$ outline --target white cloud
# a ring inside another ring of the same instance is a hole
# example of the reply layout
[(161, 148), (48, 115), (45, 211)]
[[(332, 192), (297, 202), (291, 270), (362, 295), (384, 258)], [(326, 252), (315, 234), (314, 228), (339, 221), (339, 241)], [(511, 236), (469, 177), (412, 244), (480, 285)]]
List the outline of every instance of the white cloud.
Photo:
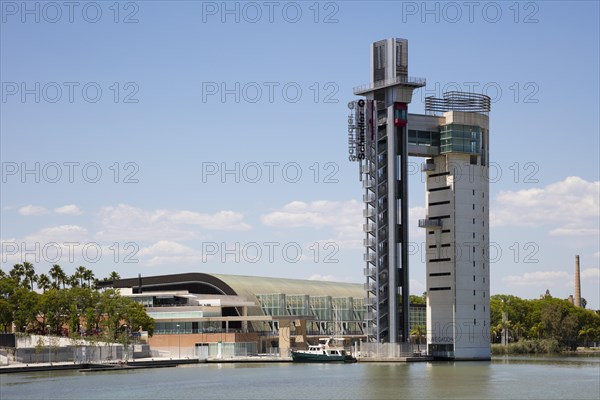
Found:
[[(319, 230), (333, 229), (328, 239), (322, 240), (322, 242), (334, 242), (342, 249), (362, 249), (364, 236), (363, 225), (365, 221), (363, 214), (364, 204), (355, 200), (341, 201), (318, 200), (311, 202), (293, 201), (276, 210), (262, 216), (261, 220), (264, 225), (272, 227), (289, 228), (311, 228)], [(425, 207), (414, 207), (409, 209), (410, 230), (409, 234), (411, 238), (424, 235), (423, 230), (418, 228), (417, 220), (424, 217)]]
[(158, 241), (150, 246), (140, 249), (138, 254), (144, 261), (144, 265), (151, 266), (162, 266), (169, 265), (169, 266), (198, 264), (207, 261), (208, 257), (204, 258), (202, 256), (202, 252), (192, 248), (173, 241)]
[(553, 229), (549, 232), (551, 236), (583, 236), (598, 235), (598, 228), (592, 228), (570, 227), (566, 226), (559, 228)]
[(362, 211), (363, 205), (356, 200), (344, 201), (336, 201), (320, 200), (308, 203), (300, 201), (294, 201), (285, 205), (281, 210), (275, 211), (262, 216), (261, 220), (265, 225), (275, 227), (309, 227), (318, 229), (326, 227), (345, 226), (351, 225), (358, 226), (363, 222)]
[(364, 221), (362, 214), (363, 205), (356, 200), (340, 201), (319, 200), (308, 203), (300, 201), (293, 201), (276, 210), (262, 216), (261, 220), (263, 224), (270, 227), (291, 228), (311, 228), (323, 231), (330, 232), (328, 238), (319, 242), (334, 242), (339, 248), (350, 249), (361, 248), (364, 235), (362, 228)]
[(580, 278), (583, 279), (596, 279), (596, 280), (600, 279), (600, 269), (598, 268), (586, 268), (580, 272)]
[(502, 280), (510, 286), (518, 286), (541, 287), (545, 288), (549, 287), (564, 286), (568, 286), (573, 284), (573, 277), (564, 271), (537, 271), (533, 272), (527, 272), (521, 275), (511, 275), (503, 277)]
[(48, 214), (48, 210), (45, 207), (41, 206), (30, 205), (26, 205), (18, 209), (19, 214), (23, 215), (24, 216), (38, 216), (46, 214)]
[(90, 242), (88, 232), (85, 228), (75, 225), (61, 225), (41, 229), (34, 233), (21, 238), (1, 239), (2, 255), (2, 263), (10, 264), (26, 262), (40, 263), (38, 262), (60, 263), (72, 260), (68, 262), (78, 262), (83, 257), (89, 257), (86, 259), (93, 259), (96, 255), (95, 251), (98, 250), (98, 254), (104, 251), (99, 244)]
[(316, 274), (312, 274), (309, 278), (308, 276), (308, 280), (323, 281), (329, 281), (334, 282), (338, 281), (339, 282), (333, 275), (326, 275)]
[(562, 181), (551, 184), (543, 188), (535, 188), (516, 191), (503, 191), (497, 195), (491, 209), (491, 225), (495, 227), (502, 226), (523, 226), (534, 227), (555, 226), (549, 231), (552, 236), (586, 236), (599, 234), (600, 202), (600, 181), (590, 182), (578, 177), (572, 176)]
[(33, 234), (25, 237), (24, 240), (27, 243), (39, 243), (42, 245), (49, 243), (55, 243), (76, 242), (81, 243), (86, 242), (89, 238), (87, 229), (77, 225), (61, 225), (52, 227), (44, 228)]
[(69, 215), (77, 216), (82, 214), (82, 210), (76, 205), (74, 204), (70, 204), (64, 206), (58, 207), (54, 209), (54, 212), (58, 214)]
[(124, 204), (120, 204), (115, 207), (103, 207), (100, 212), (100, 222), (103, 228), (95, 236), (100, 239), (108, 240), (147, 241), (151, 242), (169, 240), (175, 241), (182, 240), (199, 239), (201, 235), (197, 228), (208, 230), (228, 230), (243, 231), (251, 229), (251, 226), (243, 221), (244, 215), (240, 213), (231, 211), (222, 211), (212, 214), (206, 214), (184, 210), (172, 210), (158, 209), (150, 211)]
[(9, 269), (13, 265), (22, 262), (19, 251), (20, 247), (20, 243), (14, 238), (0, 238), (0, 256), (1, 264), (4, 264), (3, 268)]

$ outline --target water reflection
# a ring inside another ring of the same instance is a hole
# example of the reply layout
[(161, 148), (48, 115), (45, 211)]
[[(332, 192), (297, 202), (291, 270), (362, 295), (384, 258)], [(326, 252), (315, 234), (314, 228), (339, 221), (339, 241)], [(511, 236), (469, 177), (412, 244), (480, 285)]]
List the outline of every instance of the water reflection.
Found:
[(389, 363), (367, 364), (247, 364), (189, 365), (173, 368), (82, 373), (70, 371), (0, 375), (0, 395), (2, 399), (99, 399), (259, 399), (263, 400), (280, 399), (423, 399), (564, 399), (569, 398), (600, 399), (600, 357), (533, 357), (521, 356), (496, 358), (490, 362), (449, 362), (398, 364)]

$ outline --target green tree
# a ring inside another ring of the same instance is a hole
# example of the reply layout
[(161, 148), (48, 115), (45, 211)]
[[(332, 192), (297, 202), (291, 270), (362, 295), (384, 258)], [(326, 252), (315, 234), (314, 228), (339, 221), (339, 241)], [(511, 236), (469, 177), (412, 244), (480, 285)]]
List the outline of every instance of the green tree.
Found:
[(38, 277), (35, 272), (34, 265), (28, 262), (24, 262), (23, 264), (23, 268), (25, 279), (28, 283), (28, 286), (31, 291), (35, 290), (34, 289), (34, 283), (37, 281)]
[(83, 279), (87, 281), (87, 287), (92, 288), (92, 284), (91, 284), (94, 279), (94, 274), (92, 270), (86, 268), (84, 272), (83, 273)]
[(8, 275), (3, 276), (5, 277), (0, 278), (0, 323), (3, 328), (3, 332), (8, 332), (9, 328), (12, 324), (14, 320), (14, 313), (13, 315), (14, 308), (12, 302), (12, 298), (14, 293), (17, 288), (17, 284), (16, 280)]
[(426, 305), (426, 297), (413, 295), (411, 295), (409, 296), (410, 300), (410, 304)]
[(25, 273), (24, 268), (22, 264), (14, 264), (12, 268), (9, 273), (9, 276), (15, 281), (17, 286), (21, 286), (22, 284), (23, 278), (25, 277)]
[(45, 321), (51, 328), (51, 332), (59, 335), (62, 331), (62, 327), (69, 322), (70, 305), (73, 299), (69, 289), (59, 290), (61, 289), (52, 288), (43, 293), (40, 299), (40, 309)]
[(84, 266), (81, 266), (77, 267), (75, 272), (73, 276), (74, 277), (79, 280), (79, 287), (84, 287), (84, 285), (85, 275), (87, 270)]
[(29, 325), (34, 326), (37, 324), (38, 306), (38, 299), (39, 295), (35, 292), (23, 287), (19, 287), (14, 292), (9, 300), (11, 306), (14, 322), (19, 332), (24, 332)]
[(67, 277), (65, 273), (62, 268), (58, 264), (54, 264), (51, 268), (49, 272), (50, 276), (54, 279), (55, 288), (57, 289), (61, 288), (60, 287), (61, 282), (64, 290)]
[(415, 339), (417, 346), (419, 352), (420, 350), (420, 345), (422, 340), (426, 334), (426, 330), (424, 326), (420, 325), (419, 325), (412, 327), (410, 334), (415, 337)]
[(51, 286), (51, 282), (49, 277), (45, 274), (40, 274), (38, 279), (37, 282), (38, 289), (40, 289), (44, 292)]

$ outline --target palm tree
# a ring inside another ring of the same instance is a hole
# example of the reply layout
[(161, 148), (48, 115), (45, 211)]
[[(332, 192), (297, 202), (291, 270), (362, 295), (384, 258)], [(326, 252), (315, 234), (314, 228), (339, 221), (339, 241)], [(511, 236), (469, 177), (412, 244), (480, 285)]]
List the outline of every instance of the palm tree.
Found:
[(23, 269), (26, 280), (29, 280), (29, 286), (31, 291), (35, 290), (33, 285), (35, 281), (37, 281), (38, 277), (35, 273), (34, 265), (28, 262), (24, 262), (23, 265)]
[(56, 264), (54, 264), (51, 268), (49, 272), (50, 275), (54, 280), (55, 287), (58, 289), (62, 281), (64, 287), (66, 276), (60, 265)]
[(82, 266), (78, 266), (76, 270), (74, 275), (72, 276), (74, 277), (78, 279), (79, 279), (79, 285), (80, 287), (84, 287), (84, 278), (86, 270), (86, 268)]
[(511, 321), (508, 320), (504, 320), (500, 322), (496, 328), (496, 329), (502, 333), (502, 343), (503, 345), (507, 345), (509, 341), (510, 333), (510, 329), (512, 325)]
[(92, 288), (91, 284), (91, 282), (94, 278), (94, 274), (93, 271), (89, 269), (85, 269), (85, 271), (83, 274), (83, 279), (87, 280), (88, 287)]
[(66, 279), (66, 283), (72, 287), (72, 288), (76, 287), (80, 287), (80, 282), (79, 277), (75, 274), (68, 277)]
[(120, 275), (115, 271), (112, 271), (109, 275), (108, 280), (114, 281), (119, 280), (121, 279)]
[(21, 281), (24, 276), (24, 268), (22, 264), (15, 264), (9, 273), (9, 276), (15, 280), (18, 286), (20, 285)]
[(422, 339), (426, 334), (426, 328), (422, 325), (416, 325), (411, 329), (410, 334), (414, 336), (417, 344), (417, 349), (420, 353), (420, 344)]
[(37, 283), (38, 289), (42, 289), (42, 290), (45, 294), (46, 289), (50, 286), (51, 282), (49, 277), (45, 274), (40, 274), (39, 279), (38, 277)]

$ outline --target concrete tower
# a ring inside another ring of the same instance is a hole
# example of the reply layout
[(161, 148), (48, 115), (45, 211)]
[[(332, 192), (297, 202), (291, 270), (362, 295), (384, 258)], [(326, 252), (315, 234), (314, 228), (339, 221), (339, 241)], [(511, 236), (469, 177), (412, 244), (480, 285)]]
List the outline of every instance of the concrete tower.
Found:
[(581, 307), (581, 296), (580, 275), (580, 259), (579, 255), (575, 255), (575, 288), (574, 305), (577, 307)]
[(411, 102), (413, 90), (425, 85), (425, 80), (408, 77), (408, 40), (392, 38), (373, 43), (371, 50), (371, 83), (354, 89), (354, 94), (365, 96), (366, 100), (352, 102), (351, 107), (355, 110), (356, 128), (356, 158), (360, 163), (361, 178), (365, 190), (364, 199), (365, 267), (367, 299), (367, 333), (372, 341), (395, 343), (409, 341), (408, 236), (408, 197), (407, 106)]
[(432, 140), (431, 144), (439, 146), (439, 151), (422, 166), (426, 174), (427, 218), (418, 222), (426, 231), (426, 265), (428, 348), (429, 354), (439, 358), (462, 359), (487, 359), (491, 358), (489, 327), (490, 321), (489, 298), (489, 183), (488, 174), (489, 152), (489, 124), (490, 98), (483, 95), (459, 92), (448, 92), (442, 99), (426, 98), (426, 111), (438, 115), (434, 118), (430, 117), (415, 118), (415, 124), (409, 123), (410, 129), (417, 129), (416, 138), (427, 136), (418, 131), (439, 132), (439, 140)]
[(427, 218), (419, 221), (419, 226), (426, 229), (427, 319), (428, 353), (439, 358), (462, 359), (490, 359), (489, 310), (489, 191), (488, 173), (489, 153), (489, 114), (491, 103), (489, 96), (460, 92), (445, 92), (442, 98), (426, 97), (424, 115), (406, 114), (414, 90), (425, 85), (425, 80), (408, 77), (408, 42), (403, 39), (388, 39), (373, 43), (371, 52), (372, 83), (354, 89), (355, 95), (363, 95), (367, 99), (350, 102), (349, 131), (349, 160), (360, 162), (360, 177), (364, 186), (365, 275), (367, 333), (372, 341), (393, 343), (407, 341), (409, 337), (408, 204), (408, 156), (428, 158), (421, 168), (427, 177)]

